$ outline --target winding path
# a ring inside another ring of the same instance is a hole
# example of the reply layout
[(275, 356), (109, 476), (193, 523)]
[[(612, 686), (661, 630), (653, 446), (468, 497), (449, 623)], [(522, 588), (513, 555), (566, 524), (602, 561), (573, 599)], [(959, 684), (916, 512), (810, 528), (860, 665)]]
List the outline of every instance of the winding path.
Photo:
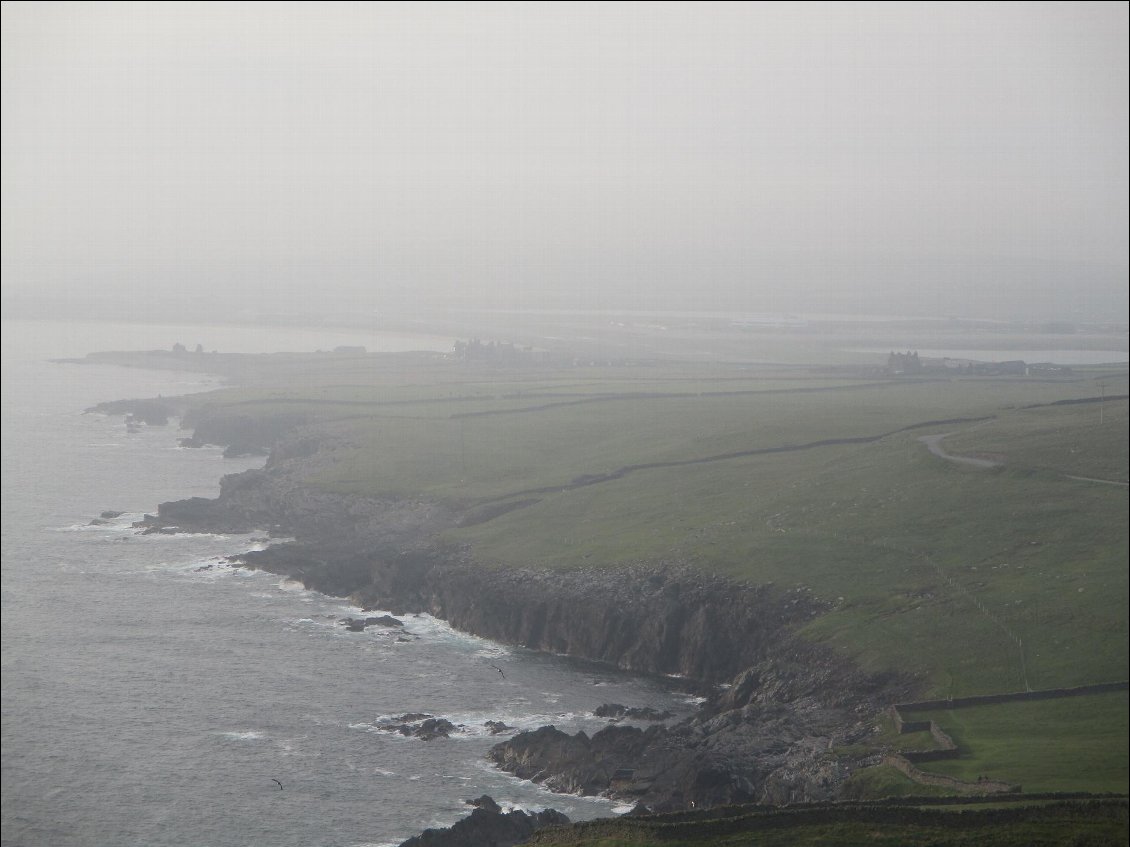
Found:
[(919, 441), (925, 444), (931, 453), (945, 460), (980, 468), (991, 468), (1003, 466), (1003, 462), (956, 455), (946, 452), (940, 442), (953, 433), (942, 433), (918, 437)]

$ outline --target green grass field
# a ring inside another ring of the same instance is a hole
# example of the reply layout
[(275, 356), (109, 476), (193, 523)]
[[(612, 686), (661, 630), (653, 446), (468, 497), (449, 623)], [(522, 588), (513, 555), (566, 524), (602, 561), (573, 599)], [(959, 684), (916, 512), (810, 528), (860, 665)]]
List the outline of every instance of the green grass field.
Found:
[(958, 759), (923, 764), (921, 769), (966, 780), (976, 780), (979, 775), (1020, 784), (1026, 792), (1086, 791), (1130, 793), (1128, 736), (1130, 708), (1127, 691), (1043, 701), (1002, 703), (921, 714), (922, 718), (934, 719), (956, 742), (962, 754)]
[[(579, 569), (652, 561), (680, 562), (737, 578), (811, 594), (828, 605), (805, 633), (873, 670), (896, 668), (921, 677), (926, 695), (960, 695), (1107, 681), (1127, 676), (1127, 495), (1124, 487), (1071, 479), (1076, 476), (1118, 480), (1126, 477), (1128, 414), (1126, 401), (1097, 404), (1046, 405), (1060, 401), (1126, 392), (1126, 376), (1108, 369), (1066, 380), (958, 378), (900, 381), (829, 369), (692, 364), (601, 368), (474, 368), (436, 356), (256, 356), (253, 382), (204, 395), (193, 402), (214, 411), (264, 417), (301, 414), (335, 436), (334, 460), (309, 480), (332, 491), (365, 495), (431, 497), (464, 509), (494, 500), (538, 502), (448, 533), (450, 541), (469, 544), (480, 561), (489, 566)], [(950, 453), (1003, 457), (1004, 468), (982, 471), (931, 456), (918, 437), (945, 432)], [(735, 455), (834, 439), (880, 437), (871, 443), (817, 446), (793, 452)], [(986, 420), (898, 430), (954, 417)], [(658, 462), (594, 484), (574, 483)]]

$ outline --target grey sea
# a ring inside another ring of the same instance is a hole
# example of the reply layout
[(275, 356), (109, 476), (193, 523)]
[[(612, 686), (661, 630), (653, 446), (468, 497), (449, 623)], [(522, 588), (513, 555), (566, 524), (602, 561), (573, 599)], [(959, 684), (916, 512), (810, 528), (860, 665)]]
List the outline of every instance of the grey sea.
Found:
[[(388, 335), (5, 321), (3, 328), (3, 576), (2, 585), (3, 845), (37, 845), (394, 845), (427, 826), (447, 826), (470, 811), (464, 801), (487, 792), (507, 808), (557, 808), (576, 820), (626, 811), (603, 799), (555, 795), (490, 768), (484, 754), (497, 741), (482, 724), (493, 719), (524, 729), (547, 724), (592, 732), (607, 724), (591, 715), (605, 701), (690, 713), (693, 701), (662, 684), (474, 638), (425, 615), (404, 616), (407, 642), (388, 629), (347, 632), (339, 620), (360, 610), (272, 575), (231, 567), (225, 558), (266, 543), (259, 535), (140, 535), (130, 525), (164, 500), (217, 494), (220, 476), (254, 466), (251, 460), (223, 460), (218, 449), (181, 449), (176, 425), (128, 433), (122, 420), (82, 412), (97, 401), (209, 390), (219, 383), (212, 377), (101, 366), (53, 364), (47, 360), (102, 349), (148, 349), (180, 343), (235, 351), (310, 350), (349, 343), (376, 349), (438, 349), (445, 339)], [(382, 721), (404, 712), (428, 712), (465, 728), (448, 739), (426, 742), (380, 731)], [(104, 523), (91, 523), (106, 510), (123, 512)]]

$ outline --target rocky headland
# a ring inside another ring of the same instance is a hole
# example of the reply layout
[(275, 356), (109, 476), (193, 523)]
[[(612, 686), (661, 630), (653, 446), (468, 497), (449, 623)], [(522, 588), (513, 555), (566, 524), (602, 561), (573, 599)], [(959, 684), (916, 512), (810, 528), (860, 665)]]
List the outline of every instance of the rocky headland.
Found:
[[(335, 444), (312, 428), (298, 427), (275, 440), (266, 467), (224, 477), (218, 499), (193, 498), (165, 503), (140, 523), (146, 531), (245, 531), (264, 529), (295, 539), (240, 556), (241, 565), (285, 575), (324, 593), (349, 597), (366, 609), (430, 613), (465, 631), (506, 643), (602, 662), (637, 673), (673, 676), (709, 695), (697, 715), (674, 725), (657, 722), (647, 728), (614, 724), (592, 735), (568, 735), (551, 726), (515, 735), (496, 746), (489, 755), (499, 768), (561, 792), (610, 795), (656, 811), (744, 802), (780, 803), (832, 799), (858, 762), (830, 755), (833, 747), (857, 742), (871, 732), (876, 711), (913, 690), (911, 679), (866, 674), (794, 633), (824, 606), (806, 591), (742, 584), (696, 571), (681, 561), (642, 562), (632, 567), (553, 571), (492, 566), (476, 559), (473, 550), (444, 543), (439, 534), (467, 517), (456, 508), (423, 499), (389, 499), (341, 496), (304, 481), (332, 457)], [(253, 444), (259, 441), (230, 421), (209, 430)], [(347, 627), (396, 626), (395, 618), (361, 618), (342, 623)], [(608, 717), (656, 718), (617, 710), (610, 703)]]

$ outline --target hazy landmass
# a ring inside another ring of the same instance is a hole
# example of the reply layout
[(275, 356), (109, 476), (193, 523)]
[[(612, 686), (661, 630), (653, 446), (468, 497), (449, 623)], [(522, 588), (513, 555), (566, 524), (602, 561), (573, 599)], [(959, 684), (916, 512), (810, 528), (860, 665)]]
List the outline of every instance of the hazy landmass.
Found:
[[(323, 353), (244, 356), (181, 350), (97, 355), (97, 362), (216, 371), (235, 383), (207, 394), (107, 405), (103, 411), (132, 414), (135, 426), (179, 415), (192, 444), (221, 444), (234, 455), (270, 451), (266, 469), (226, 479), (220, 501), (163, 505), (151, 528), (227, 528), (271, 521), (298, 538), (297, 544), (247, 560), (375, 608), (427, 608), (468, 630), (506, 641), (724, 686), (684, 725), (576, 741), (560, 734), (521, 734), (492, 752), (497, 765), (563, 790), (605, 793), (660, 811), (719, 804), (1022, 792), (1025, 798), (1126, 792), (1126, 587), (1127, 365), (1060, 365), (1048, 346), (1044, 363), (1008, 359), (1008, 349), (1046, 345), (1046, 334), (931, 322), (738, 325), (683, 316), (610, 328), (605, 318), (546, 316), (525, 323), (543, 336), (590, 338), (570, 356), (563, 341), (549, 350), (497, 339), (462, 339), (450, 353), (369, 354), (352, 347)], [(1005, 350), (997, 361), (850, 352), (906, 332), (938, 344), (989, 337)], [(801, 826), (848, 827), (886, 812), (844, 809)], [(1071, 812), (1049, 808), (1041, 824), (1009, 817), (1007, 827), (1073, 827)], [(934, 819), (899, 820), (890, 837), (925, 838)], [(1120, 338), (1096, 331), (1055, 338), (1117, 347)], [(888, 709), (906, 703), (896, 720), (934, 722), (901, 735)], [(647, 824), (625, 824), (614, 831), (648, 844)], [(595, 343), (605, 330), (632, 343)]]
[[(708, 696), (693, 718), (570, 736), (549, 726), (502, 741), (490, 754), (497, 767), (557, 791), (607, 795), (657, 815), (533, 836), (545, 844), (739, 843), (755, 829), (772, 842), (987, 843), (1126, 842), (1127, 541), (1128, 7), (1120, 2), (1059, 4), (753, 3), (452, 4), (10, 3), (3, 4), (3, 306), (5, 318), (72, 321), (59, 349), (74, 350), (82, 320), (121, 322), (121, 347), (87, 361), (224, 375), (225, 388), (187, 397), (106, 398), (131, 431), (180, 422), (187, 446), (220, 445), (228, 456), (266, 456), (264, 468), (225, 478), (220, 498), (165, 502), (141, 532), (268, 530), (294, 537), (241, 561), (372, 608), (426, 611), (483, 637), (680, 679)], [(325, 347), (267, 353), (238, 337), (270, 326), (325, 332)], [(366, 339), (393, 332), (428, 334), (417, 353), (367, 353)], [(472, 815), (493, 832), (534, 824), (483, 801)], [(170, 325), (159, 345), (136, 344), (142, 322)], [(230, 345), (187, 335), (193, 323), (223, 328)], [(792, 817), (765, 808), (808, 803)], [(878, 800), (911, 795), (915, 808)]]

